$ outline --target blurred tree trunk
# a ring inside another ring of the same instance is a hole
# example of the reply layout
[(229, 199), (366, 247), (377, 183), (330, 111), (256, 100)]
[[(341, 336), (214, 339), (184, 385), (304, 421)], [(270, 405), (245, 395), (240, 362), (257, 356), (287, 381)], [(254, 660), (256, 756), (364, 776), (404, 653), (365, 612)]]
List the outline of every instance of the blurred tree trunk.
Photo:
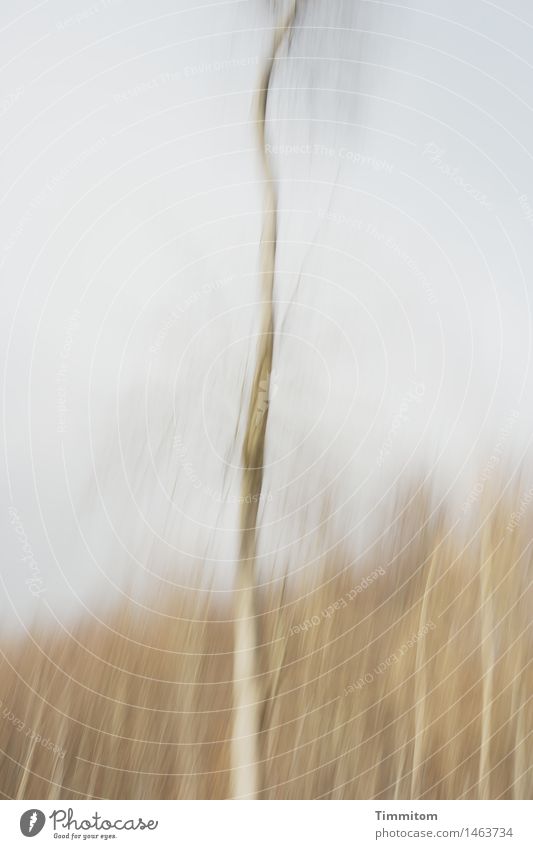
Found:
[(264, 223), (260, 247), (260, 269), (262, 297), (261, 325), (242, 452), (242, 500), (240, 520), (241, 535), (236, 587), (234, 662), (234, 715), (232, 745), (232, 797), (257, 798), (260, 786), (259, 773), (260, 760), (259, 739), (262, 696), (259, 680), (259, 665), (258, 661), (256, 595), (257, 516), (263, 485), (263, 469), (273, 355), (275, 342), (273, 301), (275, 273), (277, 225), (277, 193), (266, 149), (266, 118), (268, 97), (274, 63), (281, 44), (293, 25), (296, 9), (296, 0), (292, 0), (288, 11), (274, 32), (270, 54), (261, 73), (254, 109), (261, 163), (265, 181)]

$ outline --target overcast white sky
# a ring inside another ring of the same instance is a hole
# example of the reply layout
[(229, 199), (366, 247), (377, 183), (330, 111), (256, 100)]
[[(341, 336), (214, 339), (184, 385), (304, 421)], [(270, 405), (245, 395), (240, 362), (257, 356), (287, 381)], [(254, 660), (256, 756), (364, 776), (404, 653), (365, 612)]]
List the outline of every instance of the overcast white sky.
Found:
[[(3, 401), (1, 606), (4, 622), (24, 621), (46, 609), (61, 621), (85, 607), (96, 614), (104, 601), (117, 601), (143, 573), (142, 593), (170, 582), (205, 586), (213, 574), (222, 593), (231, 587), (239, 488), (239, 398), (251, 372), (259, 312), (258, 243), (261, 231), (262, 184), (252, 117), (254, 91), (280, 5), (259, 0), (189, 4), (158, 0), (51, 0), (3, 5), (0, 14), (0, 94), (1, 140), (0, 257), (3, 291), (0, 319)], [(533, 217), (533, 13), (526, 1), (385, 3), (332, 1), (302, 3), (289, 52), (276, 63), (269, 106), (270, 154), (279, 185), (279, 240), (276, 298), (277, 343), (270, 410), (262, 541), (267, 562), (292, 563), (302, 570), (333, 542), (383, 530), (385, 494), (423, 470), (442, 493), (460, 476), (460, 501), (495, 452), (501, 467), (526, 451), (531, 431), (531, 293)], [(319, 525), (330, 514), (327, 535)]]

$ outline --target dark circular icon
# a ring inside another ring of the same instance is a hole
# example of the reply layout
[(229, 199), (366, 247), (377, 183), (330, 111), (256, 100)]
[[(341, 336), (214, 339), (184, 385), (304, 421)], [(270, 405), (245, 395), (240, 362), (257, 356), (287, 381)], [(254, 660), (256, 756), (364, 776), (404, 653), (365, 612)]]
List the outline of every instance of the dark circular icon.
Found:
[(46, 819), (45, 814), (41, 811), (37, 809), (30, 809), (23, 813), (20, 819), (20, 829), (23, 835), (27, 837), (32, 837), (38, 834), (44, 827)]

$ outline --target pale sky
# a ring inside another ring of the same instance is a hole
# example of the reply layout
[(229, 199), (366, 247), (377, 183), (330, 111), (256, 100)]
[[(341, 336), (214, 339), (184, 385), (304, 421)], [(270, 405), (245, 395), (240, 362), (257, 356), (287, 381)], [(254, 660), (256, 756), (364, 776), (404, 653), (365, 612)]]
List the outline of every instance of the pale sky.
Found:
[[(15, 624), (50, 611), (60, 621), (133, 592), (139, 601), (168, 582), (229, 591), (233, 577), (239, 488), (239, 398), (251, 375), (259, 312), (258, 245), (262, 224), (262, 176), (252, 120), (253, 96), (280, 3), (244, 2), (185, 3), (129, 0), (51, 0), (5, 4), (0, 13), (0, 90), (1, 141), (0, 259), (4, 292), (0, 317), (3, 401), (1, 609), (3, 621)], [(270, 409), (261, 541), (267, 580), (274, 564), (304, 573), (315, 557), (343, 538), (348, 547), (384, 528), (384, 501), (401, 484), (428, 473), (436, 491), (464, 499), (493, 454), (504, 469), (528, 451), (532, 421), (531, 344), (533, 61), (531, 50), (533, 16), (526, 2), (379, 2), (303, 2), (289, 50), (276, 64), (269, 101), (269, 150), (279, 187), (279, 239), (276, 290), (277, 342)]]

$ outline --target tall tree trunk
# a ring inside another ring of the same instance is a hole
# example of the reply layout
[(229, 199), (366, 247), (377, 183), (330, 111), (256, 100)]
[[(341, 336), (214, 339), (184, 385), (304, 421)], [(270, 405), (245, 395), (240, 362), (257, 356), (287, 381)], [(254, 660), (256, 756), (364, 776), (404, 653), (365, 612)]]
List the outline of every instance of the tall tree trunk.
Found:
[(260, 247), (260, 264), (261, 288), (263, 292), (261, 326), (242, 452), (242, 497), (240, 521), (241, 534), (236, 586), (236, 602), (234, 636), (234, 713), (232, 747), (232, 797), (257, 798), (260, 786), (259, 773), (260, 752), (259, 739), (262, 695), (259, 680), (256, 598), (257, 517), (263, 484), (263, 469), (270, 388), (275, 336), (273, 299), (275, 274), (277, 215), (277, 193), (266, 149), (266, 118), (268, 95), (274, 63), (283, 40), (293, 25), (296, 9), (296, 0), (292, 0), (290, 9), (274, 32), (271, 53), (263, 69), (255, 102), (255, 115), (262, 168), (265, 179), (264, 223)]

